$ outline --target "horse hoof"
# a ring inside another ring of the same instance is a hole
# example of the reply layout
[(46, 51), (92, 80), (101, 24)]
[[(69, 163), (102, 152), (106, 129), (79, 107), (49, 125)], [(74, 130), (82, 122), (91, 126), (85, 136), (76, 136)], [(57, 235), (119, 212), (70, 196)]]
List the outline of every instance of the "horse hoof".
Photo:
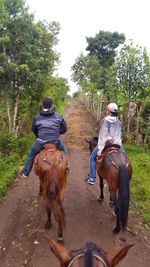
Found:
[(64, 240), (63, 237), (58, 237), (57, 240), (58, 243), (62, 245), (64, 244)]
[(114, 234), (118, 234), (120, 232), (120, 228), (115, 228), (113, 231)]
[(113, 201), (110, 201), (109, 204), (110, 208), (113, 208), (114, 204)]
[(112, 215), (115, 217), (116, 217), (116, 213), (113, 211)]
[(104, 197), (103, 198), (99, 197), (97, 197), (97, 201), (101, 203), (103, 201)]

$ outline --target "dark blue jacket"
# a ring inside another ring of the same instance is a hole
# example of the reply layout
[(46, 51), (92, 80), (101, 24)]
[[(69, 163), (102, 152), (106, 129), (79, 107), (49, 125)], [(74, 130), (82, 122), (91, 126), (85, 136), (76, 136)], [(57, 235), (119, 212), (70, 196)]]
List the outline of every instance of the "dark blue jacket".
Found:
[(41, 139), (44, 140), (54, 141), (59, 139), (60, 134), (64, 134), (67, 130), (67, 126), (63, 116), (57, 113), (56, 113), (52, 108), (45, 111), (46, 110), (41, 110), (39, 114), (34, 117), (32, 123), (32, 130), (36, 137)]

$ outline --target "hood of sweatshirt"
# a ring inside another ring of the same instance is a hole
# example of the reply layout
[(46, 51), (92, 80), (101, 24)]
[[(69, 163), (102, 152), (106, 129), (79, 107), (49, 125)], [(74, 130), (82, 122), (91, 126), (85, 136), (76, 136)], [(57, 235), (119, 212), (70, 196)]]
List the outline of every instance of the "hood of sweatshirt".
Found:
[(106, 115), (105, 120), (111, 123), (114, 123), (119, 119), (115, 116), (107, 116)]
[(42, 109), (40, 112), (40, 114), (45, 116), (54, 114), (55, 113), (54, 109), (50, 108), (51, 109)]

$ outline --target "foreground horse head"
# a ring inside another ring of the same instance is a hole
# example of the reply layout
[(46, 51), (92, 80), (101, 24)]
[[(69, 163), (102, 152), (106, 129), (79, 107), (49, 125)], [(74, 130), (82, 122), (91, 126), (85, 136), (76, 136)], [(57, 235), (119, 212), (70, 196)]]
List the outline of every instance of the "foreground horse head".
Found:
[(63, 242), (63, 230), (65, 226), (65, 214), (63, 206), (64, 196), (66, 186), (67, 172), (67, 161), (62, 152), (61, 152), (53, 145), (48, 144), (50, 145), (45, 145), (44, 148), (36, 158), (35, 161), (34, 165), (34, 169), (35, 173), (39, 176), (40, 182), (40, 193), (43, 197), (43, 199), (47, 213), (48, 219), (47, 217), (46, 228), (50, 228), (51, 226), (51, 212), (53, 212), (56, 221), (58, 225), (58, 240)]
[(128, 251), (133, 245), (123, 246), (125, 247), (114, 248), (108, 252), (106, 252), (95, 244), (93, 243), (87, 243), (85, 247), (81, 249), (75, 251), (71, 251), (63, 246), (52, 240), (47, 237), (44, 238), (48, 239), (49, 246), (52, 251), (58, 259), (60, 262), (62, 267), (113, 267), (115, 266), (127, 255)]
[[(114, 207), (114, 211), (116, 215), (116, 225), (113, 231), (114, 233), (118, 233), (121, 229), (124, 231), (127, 225), (129, 205), (130, 192), (129, 185), (129, 180), (131, 179), (132, 173), (132, 167), (130, 162), (128, 158), (125, 153), (121, 152), (119, 147), (117, 145), (113, 145), (107, 144), (103, 152), (103, 159), (99, 162), (97, 162), (96, 167), (98, 175), (100, 179), (100, 195), (99, 200), (103, 200), (104, 196), (103, 191), (104, 186), (103, 182), (103, 178), (107, 180), (109, 190), (110, 194), (110, 205)], [(95, 137), (90, 140), (86, 140), (86, 142), (88, 142), (91, 154), (93, 150), (97, 144), (99, 138)]]

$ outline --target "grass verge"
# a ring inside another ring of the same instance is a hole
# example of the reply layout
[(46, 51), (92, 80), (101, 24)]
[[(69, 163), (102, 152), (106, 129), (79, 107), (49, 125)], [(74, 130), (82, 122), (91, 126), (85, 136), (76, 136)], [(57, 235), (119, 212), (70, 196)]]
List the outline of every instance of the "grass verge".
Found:
[(131, 161), (133, 169), (133, 173), (131, 181), (131, 198), (135, 205), (139, 210), (146, 223), (150, 226), (150, 150), (145, 146), (140, 147), (136, 147), (132, 145), (125, 145), (125, 150)]
[(3, 140), (1, 137), (0, 140), (0, 150), (1, 154), (0, 161), (0, 200), (1, 202), (6, 193), (9, 187), (13, 184), (14, 180), (16, 177), (19, 170), (19, 167), (25, 163), (27, 156), (28, 153), (34, 139), (33, 134), (29, 134), (24, 136), (20, 138), (17, 138), (8, 134), (9, 135), (3, 135)]

